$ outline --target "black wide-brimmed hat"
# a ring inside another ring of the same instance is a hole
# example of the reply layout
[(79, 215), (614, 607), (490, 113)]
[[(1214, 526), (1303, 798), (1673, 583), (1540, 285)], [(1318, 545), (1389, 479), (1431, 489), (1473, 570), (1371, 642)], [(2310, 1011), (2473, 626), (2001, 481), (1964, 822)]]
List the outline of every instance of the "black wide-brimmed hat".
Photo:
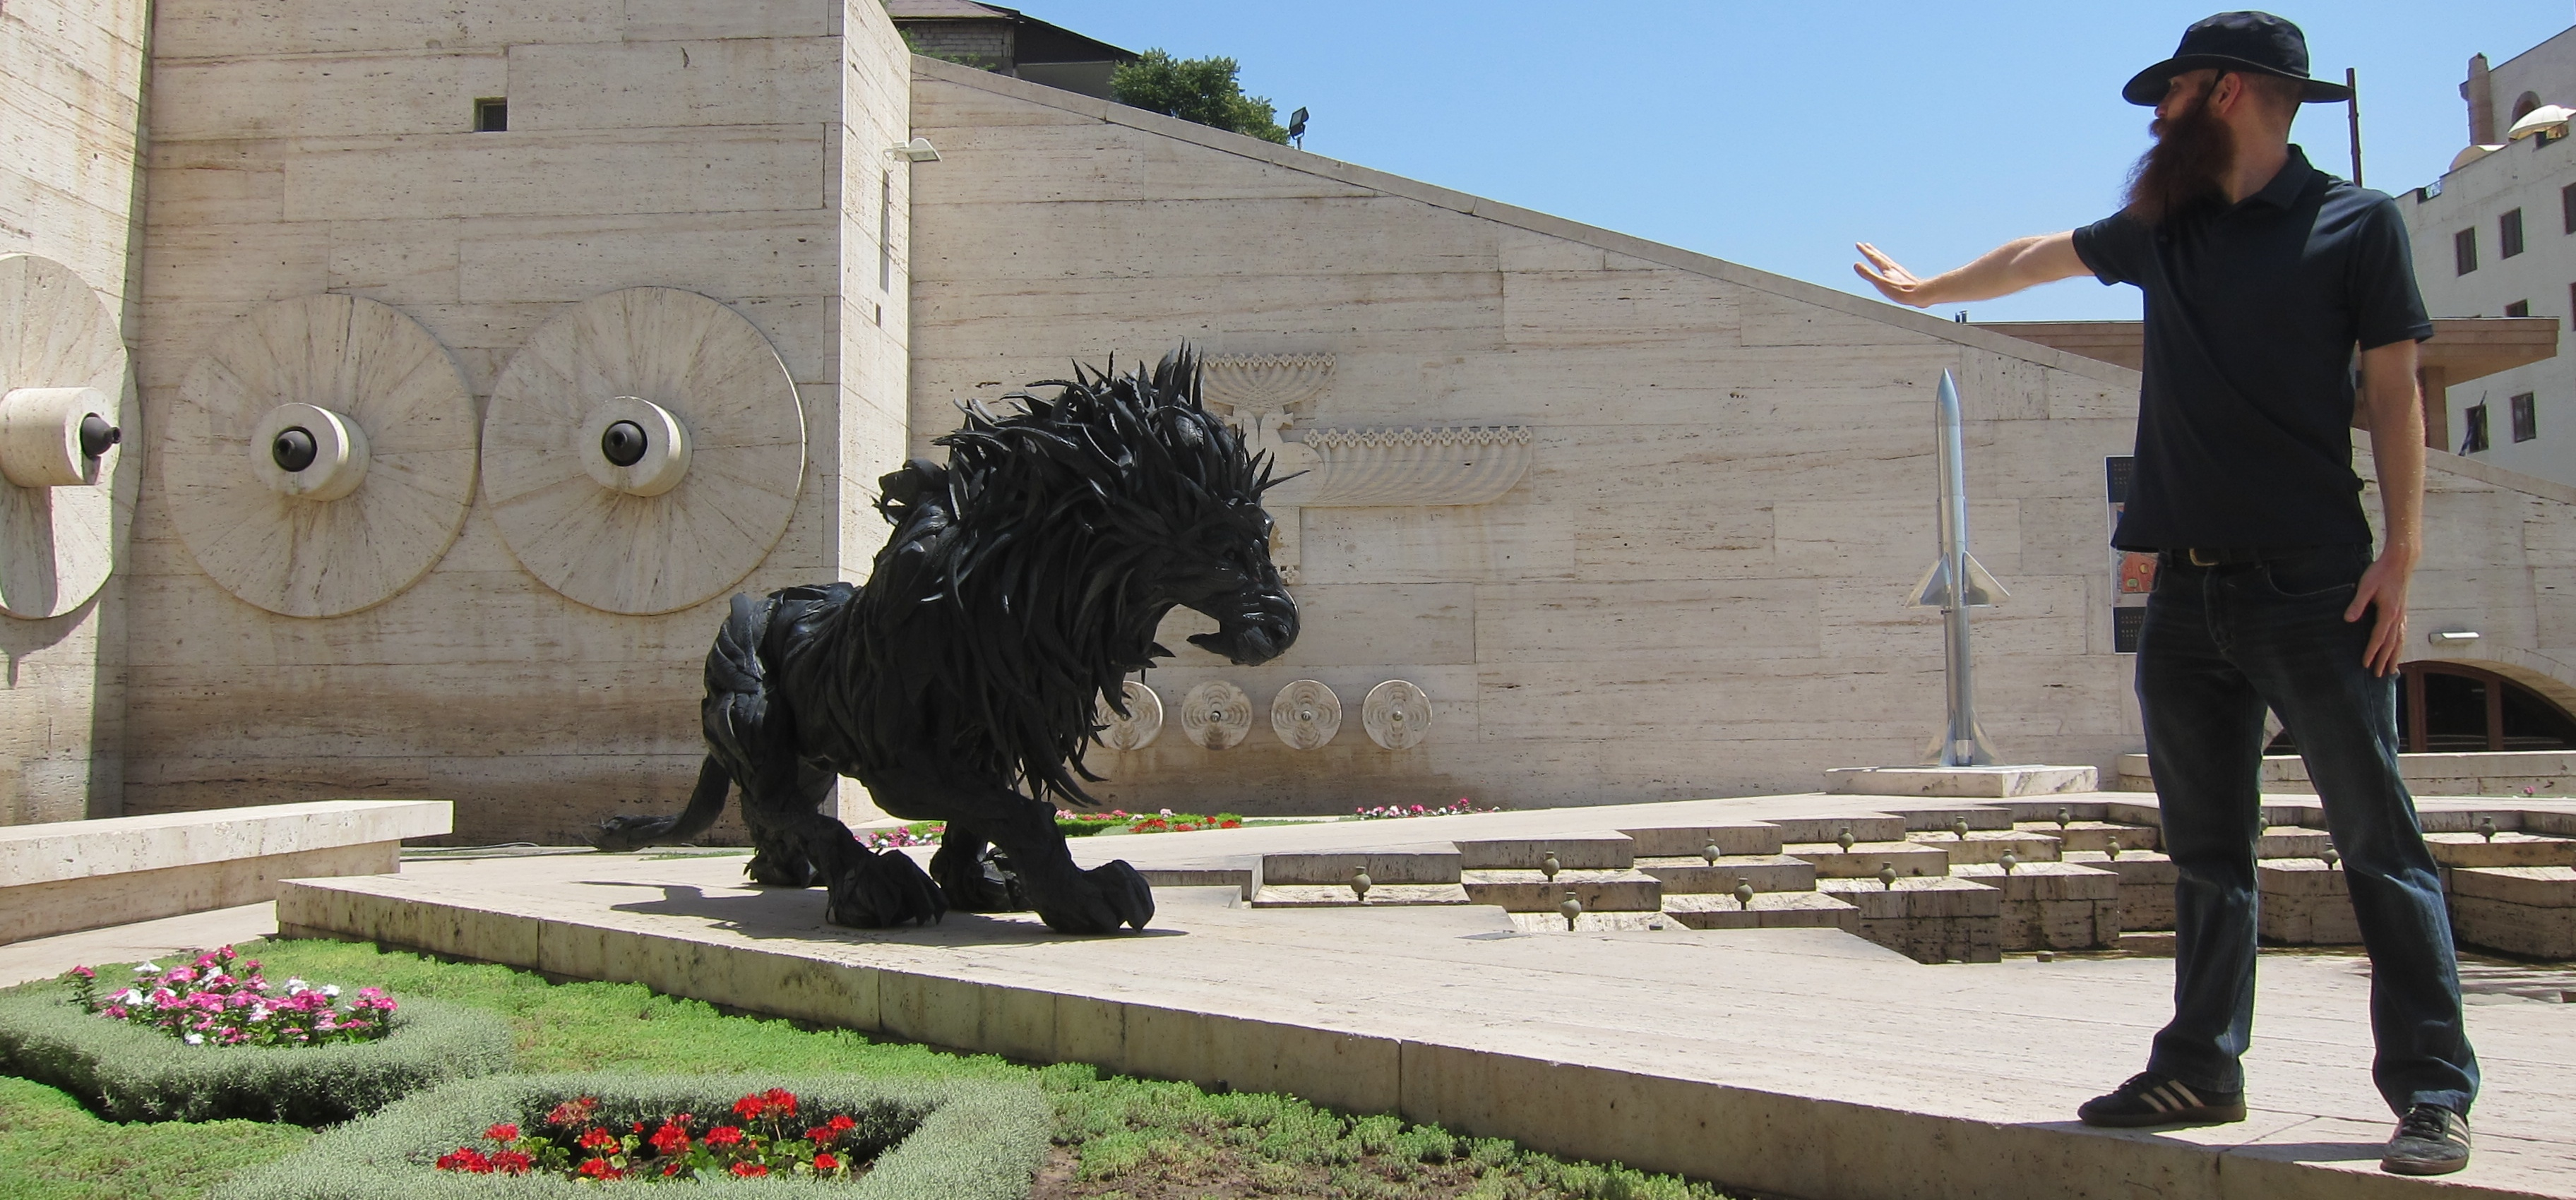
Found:
[(2352, 91), (2344, 85), (2310, 78), (2309, 57), (2302, 30), (2288, 20), (2261, 11), (2218, 13), (2188, 27), (2174, 55), (2138, 73), (2122, 90), (2123, 98), (2134, 105), (2154, 107), (2164, 98), (2170, 79), (2179, 74), (2208, 67), (2228, 71), (2249, 71), (2298, 81), (2304, 84), (2302, 102), (2339, 102), (2349, 99)]

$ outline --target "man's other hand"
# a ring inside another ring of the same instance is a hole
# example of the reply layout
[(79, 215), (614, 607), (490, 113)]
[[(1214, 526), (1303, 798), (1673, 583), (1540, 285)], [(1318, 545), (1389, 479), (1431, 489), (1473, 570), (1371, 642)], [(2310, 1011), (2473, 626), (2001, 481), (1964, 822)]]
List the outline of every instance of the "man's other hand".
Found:
[(2414, 565), (2414, 551), (2394, 546), (2384, 551), (2362, 575), (2344, 617), (2347, 622), (2358, 621), (2375, 609), (2377, 617), (2364, 653), (2365, 665), (2376, 675), (2385, 676), (2397, 670), (2406, 635), (2408, 586)]

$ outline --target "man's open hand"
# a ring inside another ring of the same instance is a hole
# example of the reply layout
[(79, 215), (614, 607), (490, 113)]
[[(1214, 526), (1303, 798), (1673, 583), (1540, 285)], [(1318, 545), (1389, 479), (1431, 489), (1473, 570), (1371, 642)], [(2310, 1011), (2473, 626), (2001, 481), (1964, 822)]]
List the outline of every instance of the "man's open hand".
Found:
[(2383, 552), (2361, 576), (2353, 599), (2343, 617), (2348, 622), (2358, 621), (2376, 608), (2377, 618), (2364, 653), (2364, 664), (2376, 675), (2385, 676), (2397, 670), (2406, 635), (2407, 593), (2414, 562), (2414, 552), (2393, 546)]
[(1926, 283), (1869, 243), (1857, 243), (1856, 248), (1868, 263), (1853, 263), (1854, 271), (1869, 282), (1890, 301), (1915, 307), (1924, 307), (1935, 301), (1921, 295)]

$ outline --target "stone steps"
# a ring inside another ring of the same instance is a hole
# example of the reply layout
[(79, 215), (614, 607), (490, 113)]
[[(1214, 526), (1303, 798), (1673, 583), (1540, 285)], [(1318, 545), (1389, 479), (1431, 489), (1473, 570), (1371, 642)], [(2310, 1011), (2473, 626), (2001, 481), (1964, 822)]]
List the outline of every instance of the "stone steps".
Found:
[(2460, 941), (2515, 954), (2558, 960), (2576, 959), (2576, 866), (2459, 867), (2445, 872), (2454, 926)]
[(1507, 912), (1556, 913), (1570, 892), (1588, 912), (1661, 912), (1662, 905), (1661, 883), (1652, 875), (1629, 869), (1562, 869), (1552, 879), (1537, 870), (1469, 870), (1462, 871), (1461, 884), (1471, 903), (1500, 906)]
[(1971, 830), (1964, 840), (1949, 832), (1916, 832), (1908, 834), (1911, 842), (1941, 850), (1952, 867), (1967, 863), (1988, 864), (1999, 862), (2004, 854), (2011, 853), (2021, 862), (2056, 861), (2061, 856), (2061, 842), (2055, 837), (2009, 829), (1988, 831)]
[(1817, 875), (1813, 863), (1790, 855), (1721, 856), (1713, 862), (1698, 857), (1638, 858), (1635, 869), (1659, 879), (1667, 899), (1678, 893), (1722, 893), (1730, 895), (1739, 883), (1749, 884), (1757, 893), (1814, 891)]
[(1858, 909), (1858, 935), (1925, 963), (2000, 961), (2001, 891), (1949, 876), (1899, 877), (1891, 887), (1873, 879), (1830, 878), (1819, 881), (1819, 891)]
[(1856, 841), (1847, 852), (1836, 843), (1795, 842), (1784, 844), (1782, 853), (1811, 863), (1820, 879), (1869, 879), (1874, 883), (1882, 868), (1891, 866), (1899, 877), (1938, 877), (1948, 874), (1950, 858), (1943, 848), (1904, 840)]
[(1693, 929), (1810, 928), (1837, 928), (1856, 934), (1860, 933), (1860, 909), (1846, 901), (1811, 889), (1756, 893), (1748, 906), (1732, 896), (1701, 893), (1669, 894), (1664, 897), (1664, 914), (1678, 924)]
[(1350, 886), (1308, 885), (1304, 884), (1264, 885), (1250, 903), (1253, 908), (1400, 907), (1444, 905), (1466, 905), (1475, 903), (1462, 886), (1451, 884), (1374, 884), (1362, 899)]
[(2501, 830), (2491, 838), (2476, 832), (2427, 833), (2426, 843), (2436, 861), (2445, 867), (2470, 868), (2545, 866), (2576, 866), (2576, 840)]
[(1996, 889), (2001, 893), (1998, 934), (2000, 949), (2008, 951), (2116, 949), (2123, 931), (2122, 877), (2118, 872), (2077, 863), (2045, 862), (2022, 863), (2009, 870), (1994, 864), (1969, 864), (1954, 868), (1953, 877)]

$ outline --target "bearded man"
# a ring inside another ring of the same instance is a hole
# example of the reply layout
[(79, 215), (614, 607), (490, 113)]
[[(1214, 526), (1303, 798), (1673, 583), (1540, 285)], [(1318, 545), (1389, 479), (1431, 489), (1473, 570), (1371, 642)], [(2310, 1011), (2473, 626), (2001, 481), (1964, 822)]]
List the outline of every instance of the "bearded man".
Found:
[[(2287, 136), (2301, 103), (2346, 100), (2347, 88), (2310, 78), (2305, 37), (2294, 24), (2265, 13), (2236, 11), (2191, 25), (2174, 56), (2139, 73), (2122, 91), (2129, 102), (2156, 107), (2155, 144), (2136, 167), (2123, 210), (2083, 229), (2013, 241), (1956, 270), (1921, 280), (1866, 243), (1855, 269), (1891, 300), (1916, 307), (1989, 298), (2084, 273), (2143, 291), (2145, 347), (2133, 483), (2113, 543), (2160, 557), (2139, 643), (2136, 680), (2168, 854), (2177, 866), (2175, 1015), (2154, 1040), (2146, 1071), (2078, 1110), (2085, 1123), (2112, 1126), (2225, 1123), (2246, 1119), (2242, 1057), (2250, 1037), (2257, 942), (2256, 844), (2264, 826), (2257, 783), (2267, 707), (2284, 721), (2315, 781), (2372, 965), (2373, 1080), (2400, 1120), (2380, 1165), (2397, 1174), (2444, 1174), (2466, 1166), (2479, 1071), (2465, 1033), (2445, 897), (2398, 767), (2394, 676), (2404, 639), (2408, 581), (2419, 555), (2424, 433), (2416, 379), (2417, 343), (2430, 335), (2400, 214), (2391, 199), (2315, 169)], [(2351, 458), (2355, 347), (2387, 535), (2375, 556)]]

